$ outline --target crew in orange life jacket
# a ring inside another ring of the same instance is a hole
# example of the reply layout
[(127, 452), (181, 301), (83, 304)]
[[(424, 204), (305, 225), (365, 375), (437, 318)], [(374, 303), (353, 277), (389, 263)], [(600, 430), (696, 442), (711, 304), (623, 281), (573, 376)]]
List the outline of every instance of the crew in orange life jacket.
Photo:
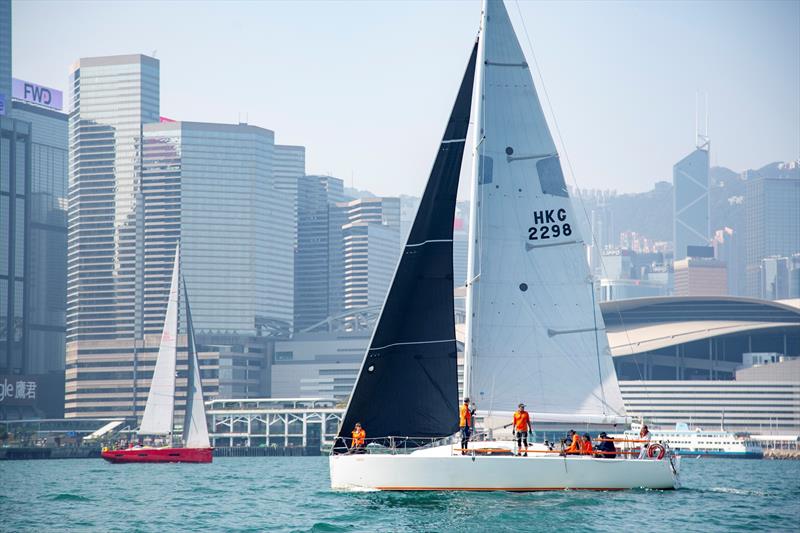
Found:
[(362, 428), (360, 423), (357, 422), (354, 429), (351, 434), (352, 436), (351, 447), (351, 451), (354, 452), (363, 451), (365, 444), (366, 433)]
[(571, 442), (564, 452), (567, 454), (579, 454), (581, 451), (581, 437), (574, 430), (570, 430), (568, 437), (569, 439), (571, 436)]
[(513, 416), (513, 424), (516, 435), (518, 450), (526, 450), (520, 455), (527, 456), (528, 439), (527, 439), (528, 431), (532, 431), (529, 414), (525, 409), (525, 405), (521, 402)]
[(466, 456), (469, 439), (471, 434), (472, 422), (472, 416), (476, 409), (470, 409), (469, 398), (464, 398), (464, 403), (460, 406), (459, 415), (459, 424), (461, 436), (461, 454)]
[(586, 455), (593, 455), (593, 449), (591, 441), (591, 438), (589, 434), (585, 434), (581, 443), (581, 454)]

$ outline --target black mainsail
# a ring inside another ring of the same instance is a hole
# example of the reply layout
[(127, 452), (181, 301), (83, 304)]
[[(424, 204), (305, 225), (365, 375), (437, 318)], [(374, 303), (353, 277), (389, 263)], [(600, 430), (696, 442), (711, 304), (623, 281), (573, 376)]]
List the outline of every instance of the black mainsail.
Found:
[(413, 225), (386, 299), (341, 426), (334, 451), (343, 451), (356, 421), (366, 429), (368, 442), (388, 442), (390, 437), (409, 437), (408, 446), (423, 444), (425, 439), (443, 437), (455, 433), (458, 427), (457, 356), (453, 301), (453, 224), (459, 177), (470, 117), (477, 48), (477, 41), (472, 52)]

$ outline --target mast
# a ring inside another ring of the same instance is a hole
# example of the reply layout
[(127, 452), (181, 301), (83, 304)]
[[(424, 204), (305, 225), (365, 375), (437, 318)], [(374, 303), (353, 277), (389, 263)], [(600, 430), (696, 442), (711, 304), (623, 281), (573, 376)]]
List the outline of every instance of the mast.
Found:
[(465, 312), (466, 316), (465, 323), (464, 371), (463, 396), (472, 398), (472, 363), (474, 344), (473, 316), (475, 307), (473, 300), (476, 294), (472, 287), (479, 281), (480, 267), (479, 203), (479, 187), (481, 167), (480, 163), (482, 143), (484, 133), (483, 124), (483, 83), (484, 77), (485, 43), (484, 32), (486, 27), (487, 9), (487, 0), (483, 0), (478, 41), (478, 49), (476, 62), (475, 85), (473, 92), (473, 140), (472, 169), (470, 185), (470, 212), (468, 234), (468, 255)]

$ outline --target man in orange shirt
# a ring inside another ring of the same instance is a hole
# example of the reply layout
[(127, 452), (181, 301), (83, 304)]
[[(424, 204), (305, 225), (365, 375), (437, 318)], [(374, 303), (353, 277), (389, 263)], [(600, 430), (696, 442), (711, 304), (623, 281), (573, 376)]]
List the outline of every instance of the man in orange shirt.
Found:
[(514, 413), (512, 422), (516, 436), (519, 456), (521, 451), (525, 450), (521, 455), (527, 456), (528, 438), (527, 440), (528, 431), (532, 431), (529, 414), (525, 409), (525, 405), (520, 403), (516, 412)]
[(469, 404), (469, 398), (464, 398), (464, 403), (460, 406), (459, 415), (459, 424), (461, 436), (461, 454), (466, 456), (469, 439), (471, 434), (472, 420), (472, 416), (475, 410), (471, 410)]
[(585, 434), (582, 441), (581, 446), (581, 454), (586, 455), (593, 455), (593, 449), (590, 434)]

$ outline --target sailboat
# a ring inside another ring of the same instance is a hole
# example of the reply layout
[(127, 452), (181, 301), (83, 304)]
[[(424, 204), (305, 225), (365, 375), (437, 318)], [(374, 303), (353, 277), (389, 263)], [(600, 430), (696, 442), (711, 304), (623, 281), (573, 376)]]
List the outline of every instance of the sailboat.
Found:
[[(673, 489), (678, 487), (679, 458), (668, 455), (662, 460), (563, 455), (542, 444), (530, 445), (528, 457), (516, 456), (511, 442), (491, 439), (490, 434), (511, 422), (512, 413), (521, 401), (528, 405), (534, 426), (542, 422), (609, 425), (628, 423), (585, 255), (584, 243), (564, 180), (558, 153), (540, 105), (531, 73), (502, 0), (484, 0), (480, 28), (415, 219), (367, 351), (329, 460), (332, 488), (344, 490), (496, 490), (519, 491), (575, 489), (609, 490), (635, 488)], [(474, 122), (464, 372), (464, 394), (477, 403), (477, 418), (483, 420), (485, 439), (470, 441), (466, 449), (449, 441), (459, 428), (457, 358), (453, 304), (453, 220), (459, 176), (471, 117)], [(367, 433), (363, 446), (349, 432), (358, 421)]]
[(179, 244), (176, 249), (165, 320), (154, 372), (138, 435), (157, 436), (165, 439), (171, 444), (163, 447), (137, 446), (120, 450), (103, 450), (100, 457), (112, 463), (159, 463), (163, 462), (212, 463), (212, 450), (209, 438), (191, 314), (185, 280), (182, 284), (186, 314), (188, 346), (188, 364), (187, 397), (183, 424), (182, 447), (172, 446), (174, 415), (178, 327), (178, 314), (181, 283), (179, 259), (181, 250)]

